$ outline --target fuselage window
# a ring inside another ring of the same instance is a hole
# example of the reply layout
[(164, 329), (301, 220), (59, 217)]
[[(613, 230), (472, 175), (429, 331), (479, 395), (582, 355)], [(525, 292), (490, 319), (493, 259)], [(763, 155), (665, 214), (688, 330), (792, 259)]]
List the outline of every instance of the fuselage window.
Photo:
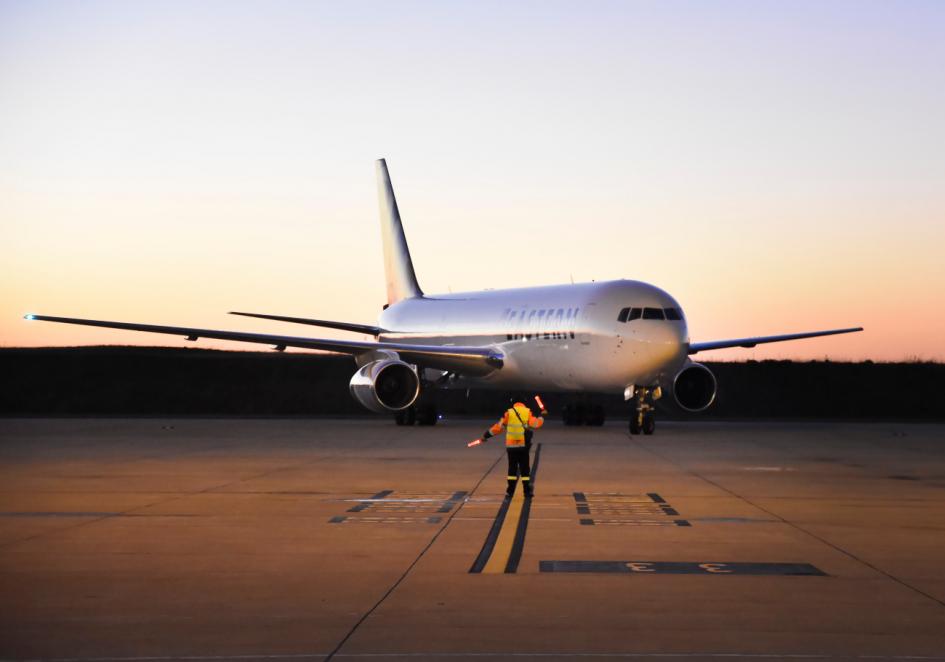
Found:
[(639, 319), (641, 316), (642, 308), (633, 307), (629, 311), (628, 321)]
[(664, 314), (662, 309), (658, 308), (644, 308), (642, 316), (644, 320), (660, 320), (664, 319)]
[(621, 309), (619, 313), (617, 318), (619, 322), (623, 323), (627, 322), (627, 320), (630, 310), (629, 306), (625, 308)]
[(674, 320), (678, 321), (681, 320), (681, 316), (679, 312), (676, 308), (671, 308), (664, 309), (666, 319), (670, 320)]

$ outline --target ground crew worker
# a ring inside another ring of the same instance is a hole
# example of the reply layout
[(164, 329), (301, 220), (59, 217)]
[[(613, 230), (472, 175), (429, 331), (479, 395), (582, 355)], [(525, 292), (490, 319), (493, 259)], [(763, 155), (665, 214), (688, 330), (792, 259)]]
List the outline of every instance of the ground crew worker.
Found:
[[(530, 482), (529, 449), (526, 444), (526, 432), (541, 427), (545, 419), (541, 417), (534, 417), (528, 406), (516, 398), (512, 400), (512, 406), (506, 411), (501, 419), (484, 433), (482, 439), (484, 441), (506, 429), (506, 448), (508, 457), (507, 490), (507, 497), (511, 498), (514, 493), (515, 487), (520, 475), (523, 485), (524, 495), (529, 498), (533, 496), (533, 489)], [(548, 411), (542, 410), (540, 414), (545, 415)]]

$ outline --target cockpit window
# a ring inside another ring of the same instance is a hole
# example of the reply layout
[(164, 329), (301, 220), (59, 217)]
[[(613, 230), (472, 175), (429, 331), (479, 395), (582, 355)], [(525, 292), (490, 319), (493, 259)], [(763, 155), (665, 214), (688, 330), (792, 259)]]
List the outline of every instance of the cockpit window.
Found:
[(664, 315), (663, 310), (659, 308), (644, 308), (642, 318), (650, 320), (664, 320)]
[(681, 316), (679, 311), (675, 308), (669, 307), (664, 309), (666, 319), (671, 320), (681, 320)]
[(618, 321), (623, 323), (627, 321), (627, 318), (630, 311), (629, 307), (621, 309), (618, 315)]
[(630, 309), (628, 320), (629, 321), (635, 320), (640, 318), (642, 310), (643, 309), (635, 307)]

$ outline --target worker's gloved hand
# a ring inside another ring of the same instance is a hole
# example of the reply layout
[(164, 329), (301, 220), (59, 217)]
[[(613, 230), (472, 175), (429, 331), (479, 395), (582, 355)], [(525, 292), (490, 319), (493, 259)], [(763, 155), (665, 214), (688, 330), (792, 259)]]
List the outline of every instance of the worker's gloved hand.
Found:
[(540, 412), (542, 416), (546, 416), (548, 414), (547, 410), (541, 410), (541, 412)]
[(481, 437), (482, 440), (485, 441), (492, 437), (493, 435), (490, 430), (486, 430)]

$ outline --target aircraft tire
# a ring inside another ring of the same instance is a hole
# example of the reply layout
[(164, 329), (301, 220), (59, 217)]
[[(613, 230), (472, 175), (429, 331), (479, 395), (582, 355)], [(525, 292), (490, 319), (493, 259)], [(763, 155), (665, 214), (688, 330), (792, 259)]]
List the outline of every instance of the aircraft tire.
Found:
[(629, 433), (632, 435), (639, 435), (641, 432), (641, 427), (639, 423), (639, 414), (636, 412), (632, 412), (629, 423)]
[(575, 406), (569, 404), (564, 407), (562, 411), (562, 419), (565, 426), (575, 426), (580, 424)]
[(417, 408), (416, 419), (418, 425), (425, 426), (433, 426), (437, 424), (438, 413), (436, 407), (433, 405), (424, 405)]
[(655, 417), (652, 412), (648, 412), (648, 413), (644, 415), (643, 426), (642, 430), (644, 435), (652, 435), (655, 431)]

